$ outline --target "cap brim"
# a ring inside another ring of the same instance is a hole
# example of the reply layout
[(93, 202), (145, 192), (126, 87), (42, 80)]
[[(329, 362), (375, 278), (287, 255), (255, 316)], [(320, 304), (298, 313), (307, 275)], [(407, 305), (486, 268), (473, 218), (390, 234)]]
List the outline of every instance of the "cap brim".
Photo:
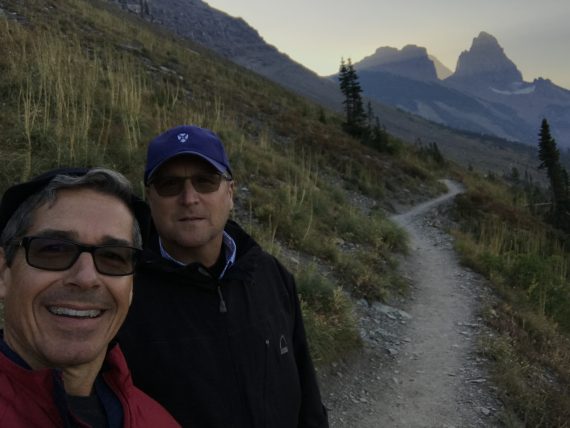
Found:
[(216, 170), (222, 174), (227, 173), (231, 175), (231, 173), (228, 169), (218, 162), (200, 153), (192, 151), (184, 151), (175, 154), (169, 157), (162, 160), (151, 170), (147, 176), (146, 180), (146, 184), (148, 185), (152, 177), (159, 168), (167, 162), (171, 160), (179, 157), (188, 156), (195, 156), (199, 157), (203, 159), (212, 165)]

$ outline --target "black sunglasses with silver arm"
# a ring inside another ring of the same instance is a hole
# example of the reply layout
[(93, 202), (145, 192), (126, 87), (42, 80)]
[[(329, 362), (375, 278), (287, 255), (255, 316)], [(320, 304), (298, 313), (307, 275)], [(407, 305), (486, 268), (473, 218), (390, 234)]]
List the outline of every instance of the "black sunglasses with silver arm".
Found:
[(16, 244), (25, 249), (26, 260), (29, 265), (35, 268), (51, 271), (62, 271), (70, 269), (84, 251), (92, 255), (95, 267), (100, 274), (112, 276), (123, 276), (133, 274), (138, 260), (142, 252), (140, 249), (123, 245), (84, 245), (68, 239), (34, 236), (26, 236)]

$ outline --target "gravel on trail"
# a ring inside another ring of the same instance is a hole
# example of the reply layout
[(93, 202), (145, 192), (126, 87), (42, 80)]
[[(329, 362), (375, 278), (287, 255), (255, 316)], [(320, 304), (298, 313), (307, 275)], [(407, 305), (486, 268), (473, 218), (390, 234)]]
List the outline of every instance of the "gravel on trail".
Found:
[(444, 195), (415, 207), (405, 213), (394, 216), (393, 220), (408, 232), (410, 239), (410, 253), (401, 260), (400, 267), (402, 274), (412, 283), (409, 296), (382, 304), (360, 300), (355, 304), (363, 348), (343, 360), (319, 371), (322, 396), (328, 410), (331, 427), (367, 428), (372, 427), (480, 427), (501, 426), (499, 422), (502, 407), (487, 372), (488, 363), (478, 352), (478, 339), (492, 333), (484, 325), (480, 312), (493, 296), (484, 278), (461, 265), (453, 249), (452, 238), (444, 231), (448, 224), (447, 213), (454, 196), (462, 191), (458, 184), (446, 180), (449, 191)]

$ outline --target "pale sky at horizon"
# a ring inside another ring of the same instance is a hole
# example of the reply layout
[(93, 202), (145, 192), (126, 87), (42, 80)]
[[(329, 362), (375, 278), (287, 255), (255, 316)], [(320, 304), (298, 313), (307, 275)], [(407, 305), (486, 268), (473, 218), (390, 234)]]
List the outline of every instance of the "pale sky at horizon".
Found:
[(241, 17), (258, 32), (265, 41), (321, 76), (337, 73), (341, 57), (351, 58), (354, 63), (373, 53), (378, 47), (389, 46), (400, 49), (409, 43), (422, 46), (453, 71), (460, 53), (470, 48), (473, 39), (482, 31), (493, 35), (522, 73), (525, 81), (531, 81), (538, 77), (548, 78), (558, 85), (570, 90), (570, 0), (445, 0), (406, 0), (402, 1), (372, 0), (353, 0), (348, 2), (336, 0), (204, 0), (211, 6), (236, 17)]

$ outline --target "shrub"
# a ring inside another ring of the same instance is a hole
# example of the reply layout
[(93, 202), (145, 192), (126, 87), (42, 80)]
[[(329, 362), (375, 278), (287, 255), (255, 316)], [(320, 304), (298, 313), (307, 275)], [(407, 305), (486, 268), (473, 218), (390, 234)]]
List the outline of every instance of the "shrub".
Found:
[(310, 345), (312, 356), (316, 363), (321, 364), (332, 362), (344, 354), (347, 350), (359, 347), (360, 341), (349, 296), (338, 287), (317, 272), (312, 265), (307, 268), (296, 273), (297, 282), (307, 334), (311, 338)]

